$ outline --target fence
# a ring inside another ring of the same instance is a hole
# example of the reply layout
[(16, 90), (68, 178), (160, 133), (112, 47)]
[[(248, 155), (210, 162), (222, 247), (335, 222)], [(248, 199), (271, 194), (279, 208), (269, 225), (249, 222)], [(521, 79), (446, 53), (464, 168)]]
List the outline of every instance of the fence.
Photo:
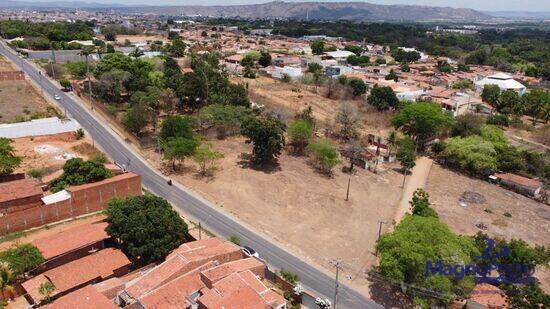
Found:
[(141, 194), (141, 176), (131, 173), (126, 173), (99, 182), (72, 187), (66, 190), (70, 192), (71, 198), (51, 204), (38, 206), (8, 214), (0, 218), (0, 236), (67, 219), (98, 211), (104, 210), (111, 199), (117, 197), (123, 197)]

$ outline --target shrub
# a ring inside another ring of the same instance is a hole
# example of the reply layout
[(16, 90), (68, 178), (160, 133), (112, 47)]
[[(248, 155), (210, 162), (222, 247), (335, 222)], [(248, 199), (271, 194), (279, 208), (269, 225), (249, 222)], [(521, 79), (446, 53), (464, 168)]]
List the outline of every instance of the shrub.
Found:
[(507, 115), (499, 114), (497, 115), (492, 115), (488, 117), (486, 121), (487, 123), (488, 124), (506, 127), (510, 125), (510, 121)]
[(75, 133), (75, 138), (78, 140), (82, 139), (83, 137), (84, 139), (85, 134), (83, 129), (81, 128), (79, 128)]
[(339, 155), (335, 146), (332, 141), (326, 139), (322, 139), (315, 142), (311, 143), (307, 147), (307, 151), (311, 153), (316, 164), (319, 169), (328, 174), (332, 173), (332, 168), (341, 162)]
[(299, 277), (296, 273), (282, 269), (279, 272), (280, 276), (285, 280), (290, 283), (294, 285), (295, 284), (299, 281)]
[(229, 237), (228, 240), (234, 244), (238, 246), (241, 246), (241, 242), (239, 237), (233, 235)]
[(290, 141), (290, 145), (294, 148), (295, 153), (302, 153), (309, 141), (313, 134), (313, 129), (311, 123), (302, 119), (298, 119), (291, 122), (288, 127), (288, 133)]

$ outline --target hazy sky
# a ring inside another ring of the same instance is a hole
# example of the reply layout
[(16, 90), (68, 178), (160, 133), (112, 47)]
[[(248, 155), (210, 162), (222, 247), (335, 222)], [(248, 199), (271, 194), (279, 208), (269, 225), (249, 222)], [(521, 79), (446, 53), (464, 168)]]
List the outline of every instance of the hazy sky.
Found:
[[(479, 10), (500, 11), (512, 10), (515, 11), (541, 11), (550, 12), (550, 0), (368, 0), (367, 2), (381, 4), (402, 4), (440, 6), (460, 7), (471, 8)], [(269, 2), (264, 0), (227, 0), (223, 1), (215, 0), (157, 0), (153, 1), (149, 0), (33, 0), (36, 1), (64, 1), (85, 2), (108, 3), (134, 4), (157, 5), (180, 5), (191, 4), (195, 5), (200, 4), (209, 5), (216, 4), (220, 5), (225, 4), (249, 4)], [(333, 2), (346, 2), (351, 0), (327, 0)], [(32, 1), (30, 0), (14, 0), (17, 1)], [(317, 0), (306, 0), (311, 1), (324, 2)]]

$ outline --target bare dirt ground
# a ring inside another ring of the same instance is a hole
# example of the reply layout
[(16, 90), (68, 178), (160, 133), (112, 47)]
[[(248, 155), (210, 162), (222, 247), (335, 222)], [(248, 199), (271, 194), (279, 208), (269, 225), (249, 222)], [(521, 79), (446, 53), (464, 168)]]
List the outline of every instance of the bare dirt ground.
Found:
[(268, 77), (260, 77), (255, 79), (233, 78), (234, 83), (248, 84), (249, 90), (249, 95), (252, 101), (263, 104), (270, 110), (283, 114), (286, 118), (291, 119), (295, 114), (311, 105), (314, 117), (318, 120), (318, 124), (320, 128), (327, 127), (331, 128), (334, 127), (334, 119), (340, 107), (343, 102), (349, 102), (355, 105), (360, 112), (360, 117), (362, 125), (360, 132), (363, 134), (380, 134), (385, 136), (389, 132), (391, 113), (384, 113), (376, 111), (365, 104), (362, 99), (350, 100), (340, 100), (330, 99), (322, 95), (326, 90), (320, 87), (316, 90), (314, 86), (297, 83), (286, 83), (278, 81)]
[(23, 81), (0, 81), (0, 123), (8, 123), (16, 121), (21, 121), (28, 120), (32, 117), (41, 118), (54, 115), (55, 114), (54, 110), (30, 84), (26, 81), (22, 80)]
[(433, 161), (429, 158), (425, 157), (421, 157), (416, 160), (416, 165), (411, 171), (411, 175), (405, 178), (405, 182), (404, 191), (401, 197), (398, 208), (396, 212), (394, 222), (400, 222), (406, 213), (409, 213), (410, 207), (409, 203), (412, 199), (415, 190), (419, 188), (424, 188), (427, 182), (431, 167), (433, 165)]
[(16, 69), (4, 56), (0, 55), (0, 72), (11, 71), (16, 70)]
[(87, 159), (94, 153), (89, 141), (85, 138), (77, 140), (72, 132), (54, 135), (34, 137), (30, 137), (14, 139), (13, 145), (17, 155), (23, 158), (22, 162), (15, 172), (27, 172), (32, 169), (47, 169), (54, 171), (61, 168), (66, 160), (75, 157), (80, 157)]
[(151, 41), (160, 40), (167, 40), (166, 38), (160, 35), (117, 35), (116, 40), (117, 43), (122, 44), (128, 39), (130, 42), (135, 43)]
[[(207, 199), (300, 254), (332, 271), (329, 263), (332, 259), (341, 258), (345, 264), (344, 274), (349, 276), (357, 282), (361, 282), (365, 270), (374, 264), (373, 246), (378, 236), (378, 220), (392, 222), (401, 193), (401, 175), (391, 169), (382, 168), (378, 174), (357, 168), (351, 179), (351, 187), (349, 201), (345, 201), (348, 175), (341, 172), (341, 165), (334, 168), (334, 176), (330, 178), (320, 174), (308, 163), (305, 157), (290, 156), (284, 152), (279, 159), (280, 165), (264, 170), (258, 170), (249, 166), (250, 145), (245, 144), (243, 138), (231, 138), (221, 141), (212, 141), (215, 148), (224, 154), (224, 158), (218, 163), (219, 167), (212, 178), (203, 178), (197, 175), (197, 165), (189, 160), (185, 162), (181, 173), (169, 176), (202, 195)], [(166, 170), (165, 166), (159, 167), (159, 154), (149, 150), (145, 155), (156, 167)]]
[[(434, 205), (434, 209), (438, 212), (442, 221), (457, 233), (472, 235), (479, 231), (483, 231), (491, 236), (507, 239), (520, 238), (532, 244), (550, 245), (550, 207), (521, 195), (498, 186), (478, 179), (468, 177), (434, 164), (431, 170), (426, 188)], [(466, 190), (482, 194), (486, 201), (480, 204), (468, 203), (466, 207), (459, 206), (459, 199)], [(512, 217), (506, 217), (504, 213), (509, 213)]]

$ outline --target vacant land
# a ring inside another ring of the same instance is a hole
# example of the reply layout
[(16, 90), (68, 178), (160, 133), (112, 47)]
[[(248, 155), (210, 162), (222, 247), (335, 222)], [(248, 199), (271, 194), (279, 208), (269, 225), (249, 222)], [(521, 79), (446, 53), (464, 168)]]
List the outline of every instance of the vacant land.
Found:
[(302, 84), (297, 82), (289, 83), (282, 82), (266, 77), (260, 77), (255, 79), (236, 78), (232, 79), (235, 83), (248, 84), (250, 98), (253, 102), (265, 105), (268, 110), (281, 114), (283, 120), (290, 119), (298, 112), (306, 108), (310, 105), (312, 108), (314, 117), (318, 120), (320, 128), (334, 128), (334, 118), (343, 102), (347, 102), (356, 106), (358, 111), (362, 126), (359, 133), (368, 134), (386, 135), (390, 130), (390, 121), (392, 114), (388, 112), (387, 113), (379, 112), (364, 103), (362, 99), (350, 100), (340, 100), (330, 99), (321, 94), (327, 91), (321, 88), (316, 89), (315, 86)]
[[(427, 190), (441, 219), (455, 232), (472, 235), (480, 231), (487, 233), (491, 236), (508, 239), (519, 238), (524, 240), (531, 244), (550, 245), (550, 207), (490, 183), (477, 179), (467, 177), (434, 164), (431, 170), (427, 186)], [(468, 197), (463, 205), (459, 204), (459, 200), (466, 191), (478, 193), (483, 196), (484, 201), (477, 203), (468, 202)]]
[(48, 104), (43, 98), (28, 82), (23, 80), (24, 81), (0, 81), (0, 123), (7, 123), (25, 121), (34, 118), (42, 118), (55, 115), (55, 109)]
[[(332, 270), (329, 261), (340, 257), (346, 264), (345, 274), (353, 278), (360, 277), (366, 268), (374, 264), (373, 248), (378, 235), (378, 220), (392, 222), (395, 210), (401, 194), (401, 175), (390, 169), (382, 170), (377, 174), (357, 168), (351, 179), (349, 202), (345, 201), (348, 174), (341, 173), (341, 166), (335, 167), (332, 179), (320, 174), (308, 164), (306, 158), (282, 154), (279, 160), (280, 165), (264, 170), (255, 169), (249, 166), (250, 145), (245, 144), (243, 138), (232, 138), (222, 141), (212, 141), (216, 149), (224, 154), (224, 158), (219, 162), (219, 168), (211, 178), (198, 177), (196, 165), (189, 160), (185, 162), (181, 173), (169, 176), (192, 189), (249, 224), (309, 259)], [(150, 151), (145, 154), (154, 165), (159, 166), (159, 154)]]
[(116, 40), (117, 44), (124, 44), (125, 41), (128, 40), (132, 43), (141, 43), (150, 41), (154, 41), (158, 40), (162, 41), (166, 41), (166, 38), (160, 35), (117, 35)]
[(11, 71), (16, 70), (15, 68), (4, 56), (0, 55), (0, 72)]
[(85, 138), (80, 140), (76, 140), (74, 133), (63, 133), (54, 135), (22, 138), (14, 139), (14, 146), (17, 155), (23, 158), (21, 165), (16, 171), (25, 173), (31, 170), (42, 171), (45, 175), (61, 168), (67, 159), (77, 157), (81, 157), (87, 159), (92, 155), (97, 153), (97, 149), (93, 148), (89, 141)]

